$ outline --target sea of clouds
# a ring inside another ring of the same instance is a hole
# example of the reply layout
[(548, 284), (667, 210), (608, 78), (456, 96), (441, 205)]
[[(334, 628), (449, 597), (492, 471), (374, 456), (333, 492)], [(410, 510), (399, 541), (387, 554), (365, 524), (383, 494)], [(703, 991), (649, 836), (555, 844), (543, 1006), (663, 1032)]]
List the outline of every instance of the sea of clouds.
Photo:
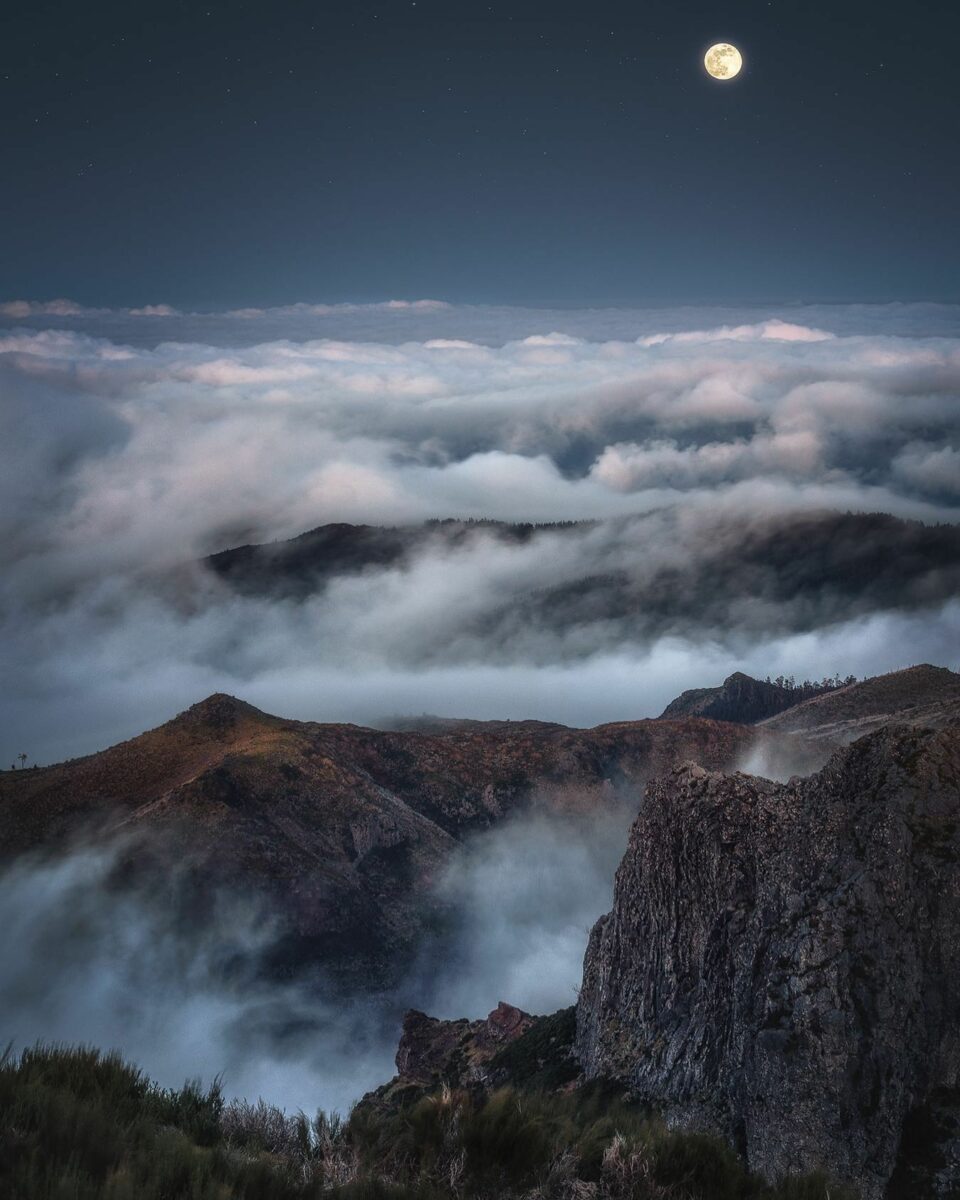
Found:
[[(820, 509), (885, 512), (929, 522), (954, 522), (960, 500), (960, 309), (939, 305), (835, 306), (747, 310), (536, 311), (454, 307), (430, 301), (181, 315), (163, 305), (119, 311), (17, 301), (0, 306), (0, 529), (3, 555), (0, 600), (5, 687), (0, 707), (6, 752), (48, 761), (96, 749), (158, 722), (217, 689), (287, 715), (372, 722), (383, 715), (422, 711), (485, 717), (541, 717), (582, 724), (655, 713), (682, 687), (714, 683), (734, 668), (773, 674), (873, 673), (928, 658), (952, 666), (960, 621), (956, 604), (879, 606), (872, 612), (827, 611), (799, 624), (740, 609), (727, 620), (657, 630), (593, 621), (561, 633), (523, 620), (523, 598), (623, 564), (683, 562), (725, 537), (734, 556), (739, 525)], [(289, 537), (327, 522), (408, 523), (445, 516), (537, 521), (596, 519), (603, 524), (582, 538), (547, 537), (516, 548), (481, 539), (454, 555), (430, 549), (406, 566), (339, 582), (322, 597), (300, 604), (246, 600), (196, 580), (181, 592), (169, 580), (205, 555), (234, 545)], [(517, 599), (514, 628), (483, 619), (504, 597)]]
[[(0, 304), (0, 667), (0, 752), (46, 762), (98, 749), (158, 723), (217, 690), (287, 716), (372, 722), (401, 713), (551, 719), (582, 725), (655, 714), (683, 688), (714, 684), (735, 668), (761, 675), (871, 674), (926, 660), (957, 668), (960, 604), (942, 585), (894, 562), (883, 595), (847, 600), (843, 591), (786, 601), (761, 586), (728, 590), (743, 542), (801, 514), (851, 510), (954, 524), (960, 512), (960, 309), (935, 304), (568, 312), (456, 307), (431, 301), (189, 314), (162, 306), (92, 311), (68, 301)], [(257, 916), (230, 901), (209, 927), (185, 931), (147, 897), (128, 900), (120, 920), (108, 883), (113, 851), (83, 850), (63, 860), (19, 864), (0, 877), (0, 916), (10, 953), (0, 992), (0, 1025), (20, 1046), (38, 1036), (120, 1045), (168, 1083), (225, 1070), (228, 1090), (304, 1107), (341, 1106), (390, 1075), (398, 1011), (411, 1002), (442, 1015), (482, 1015), (501, 998), (540, 1012), (572, 1002), (588, 924), (607, 907), (628, 813), (574, 832), (537, 815), (466, 845), (438, 886), (458, 918), (457, 944), (376, 1005), (345, 1012), (297, 986), (270, 988), (227, 969), (230, 947), (249, 953), (265, 935)], [(437, 517), (597, 521), (578, 533), (549, 533), (517, 545), (479, 534), (454, 550), (436, 538), (402, 564), (335, 579), (309, 598), (237, 595), (197, 563), (202, 556), (239, 544), (287, 538), (327, 522), (414, 523)], [(615, 578), (624, 571), (648, 607), (578, 612), (582, 580)], [(560, 620), (533, 597), (567, 595)]]

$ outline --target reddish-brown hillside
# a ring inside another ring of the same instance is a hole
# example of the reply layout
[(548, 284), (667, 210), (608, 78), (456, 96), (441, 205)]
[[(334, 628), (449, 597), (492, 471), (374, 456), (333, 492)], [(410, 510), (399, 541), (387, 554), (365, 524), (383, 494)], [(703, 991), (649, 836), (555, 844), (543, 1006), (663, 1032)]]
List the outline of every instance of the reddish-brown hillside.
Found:
[(729, 768), (745, 754), (755, 734), (742, 727), (701, 719), (625, 722), (584, 730), (534, 722), (474, 724), (437, 733), (381, 731), (352, 726), (290, 721), (271, 716), (227, 695), (214, 695), (158, 728), (98, 754), (43, 769), (5, 772), (0, 779), (0, 842), (7, 856), (62, 844), (81, 832), (100, 840), (119, 832), (164, 836), (132, 839), (133, 868), (167, 858), (190, 862), (193, 878), (260, 897), (280, 916), (285, 931), (282, 954), (292, 967), (314, 962), (374, 982), (385, 981), (415, 948), (424, 921), (432, 918), (431, 886), (457, 843), (469, 833), (492, 825), (519, 808), (535, 803), (577, 810), (610, 803), (623, 794), (638, 796), (648, 779), (687, 759), (711, 769)]

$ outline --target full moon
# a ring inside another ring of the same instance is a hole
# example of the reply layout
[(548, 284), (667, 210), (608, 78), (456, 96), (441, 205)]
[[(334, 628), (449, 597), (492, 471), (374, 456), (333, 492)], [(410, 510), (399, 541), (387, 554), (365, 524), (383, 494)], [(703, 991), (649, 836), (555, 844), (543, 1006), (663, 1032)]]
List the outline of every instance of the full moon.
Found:
[(727, 43), (717, 43), (709, 48), (704, 56), (704, 64), (707, 71), (712, 77), (721, 80), (730, 80), (740, 72), (743, 62), (741, 53), (734, 45)]

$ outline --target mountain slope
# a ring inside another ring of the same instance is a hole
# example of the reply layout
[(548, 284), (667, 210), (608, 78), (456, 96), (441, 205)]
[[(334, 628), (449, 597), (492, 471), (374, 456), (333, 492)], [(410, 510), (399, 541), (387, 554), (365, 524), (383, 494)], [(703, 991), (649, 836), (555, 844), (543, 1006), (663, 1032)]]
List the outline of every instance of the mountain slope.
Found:
[(173, 862), (204, 895), (222, 886), (256, 898), (281, 922), (275, 955), (277, 969), (298, 970), (318, 965), (369, 988), (388, 983), (415, 952), (424, 929), (440, 920), (432, 889), (457, 843), (532, 803), (583, 810), (637, 797), (649, 778), (688, 758), (710, 767), (730, 766), (747, 752), (752, 734), (740, 727), (702, 720), (626, 722), (583, 731), (533, 722), (480, 724), (437, 734), (395, 732), (282, 720), (226, 695), (215, 695), (157, 729), (90, 757), (43, 769), (5, 772), (0, 779), (0, 844), (6, 857), (65, 844), (84, 831), (100, 842), (124, 834), (132, 839), (121, 873), (138, 881), (155, 868), (165, 879)]
[(865, 680), (812, 698), (760, 723), (762, 729), (777, 733), (800, 735), (809, 743), (844, 744), (893, 721), (938, 728), (960, 718), (960, 675), (942, 667), (923, 664)]

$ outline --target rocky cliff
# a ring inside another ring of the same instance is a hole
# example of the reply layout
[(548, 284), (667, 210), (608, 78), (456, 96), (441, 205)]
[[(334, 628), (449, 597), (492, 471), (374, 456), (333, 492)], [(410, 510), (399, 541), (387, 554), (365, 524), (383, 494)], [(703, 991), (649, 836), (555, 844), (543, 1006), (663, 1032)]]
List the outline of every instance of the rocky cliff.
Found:
[(536, 1091), (567, 1089), (581, 1073), (572, 1052), (576, 1016), (573, 1007), (545, 1016), (533, 1016), (503, 1001), (485, 1018), (442, 1020), (413, 1009), (405, 1013), (396, 1059), (397, 1075), (389, 1082), (363, 1098), (363, 1105), (381, 1109), (397, 1109), (444, 1086), (483, 1094), (505, 1085)]
[(800, 703), (811, 695), (813, 689), (805, 690), (799, 687), (783, 687), (771, 682), (758, 680), (741, 672), (734, 672), (718, 687), (687, 690), (668, 704), (661, 715), (661, 719), (696, 716), (748, 724), (770, 717)]
[(576, 1054), (588, 1075), (622, 1079), (677, 1125), (720, 1132), (744, 1154), (751, 1167), (770, 1177), (819, 1169), (857, 1186), (865, 1200), (889, 1196), (956, 1195), (960, 1173), (955, 1090), (960, 1082), (960, 725), (937, 731), (902, 727), (885, 728), (838, 752), (819, 773), (785, 784), (684, 766), (650, 787), (617, 875), (613, 909), (592, 931), (577, 1014)]

